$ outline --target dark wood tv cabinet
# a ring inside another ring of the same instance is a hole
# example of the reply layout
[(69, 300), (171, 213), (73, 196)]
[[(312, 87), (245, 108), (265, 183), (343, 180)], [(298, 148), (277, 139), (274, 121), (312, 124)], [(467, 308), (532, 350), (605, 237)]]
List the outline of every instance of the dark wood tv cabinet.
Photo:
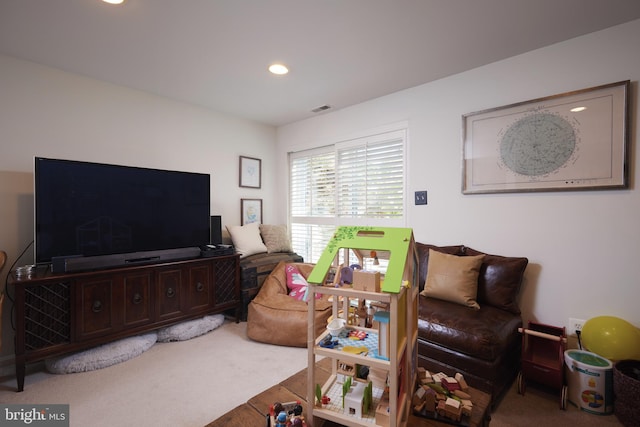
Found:
[(126, 337), (136, 335), (183, 321), (211, 314), (234, 310), (238, 322), (241, 310), (239, 255), (222, 256), (86, 272), (55, 274), (45, 267), (40, 267), (29, 277), (16, 278), (12, 273), (8, 280), (15, 290), (15, 356), (17, 389), (23, 392), (26, 364), (85, 349)]

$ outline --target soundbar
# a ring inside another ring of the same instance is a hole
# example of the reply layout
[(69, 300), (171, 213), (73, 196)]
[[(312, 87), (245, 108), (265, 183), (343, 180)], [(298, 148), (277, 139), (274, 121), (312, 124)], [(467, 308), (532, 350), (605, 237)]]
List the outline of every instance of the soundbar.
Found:
[(86, 257), (76, 255), (55, 257), (52, 259), (51, 268), (53, 273), (68, 273), (113, 268), (134, 265), (139, 265), (174, 261), (197, 258), (201, 256), (201, 249), (198, 247), (188, 247), (184, 248), (140, 252)]

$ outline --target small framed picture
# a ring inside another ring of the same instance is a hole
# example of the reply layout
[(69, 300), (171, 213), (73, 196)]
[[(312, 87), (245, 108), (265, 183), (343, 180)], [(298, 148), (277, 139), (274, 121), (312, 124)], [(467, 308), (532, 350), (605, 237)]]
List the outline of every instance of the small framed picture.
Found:
[(262, 199), (241, 199), (241, 225), (244, 225), (256, 222), (260, 224), (262, 223)]
[(239, 156), (239, 187), (256, 188), (261, 188), (261, 159)]

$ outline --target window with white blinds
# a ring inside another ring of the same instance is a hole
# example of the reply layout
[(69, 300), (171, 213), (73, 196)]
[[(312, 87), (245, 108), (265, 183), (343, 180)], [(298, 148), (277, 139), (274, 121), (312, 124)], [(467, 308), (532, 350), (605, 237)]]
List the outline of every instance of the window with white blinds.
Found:
[(338, 225), (349, 225), (404, 226), (405, 156), (406, 131), (399, 130), (339, 143), (327, 147), (290, 154), (290, 219), (293, 249), (307, 261), (316, 263)]

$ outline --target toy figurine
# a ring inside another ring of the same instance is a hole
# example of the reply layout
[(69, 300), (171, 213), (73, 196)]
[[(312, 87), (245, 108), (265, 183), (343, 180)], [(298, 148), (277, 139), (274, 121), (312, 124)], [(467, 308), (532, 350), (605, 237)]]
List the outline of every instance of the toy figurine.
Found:
[(276, 420), (275, 427), (287, 427), (287, 416), (286, 412), (282, 411), (281, 411), (276, 418)]
[(294, 427), (306, 427), (306, 423), (303, 416), (302, 415), (303, 409), (299, 402), (297, 402), (292, 411), (288, 412), (291, 416), (289, 426)]
[(278, 402), (274, 403), (274, 410), (275, 414), (279, 414), (280, 412), (284, 411), (284, 407), (282, 403)]
[(340, 284), (343, 285), (347, 284), (351, 285), (353, 278), (353, 271), (351, 268), (347, 267), (343, 267), (340, 271), (340, 280), (341, 278)]
[(269, 414), (267, 417), (267, 427), (307, 427), (303, 415), (303, 408), (300, 401), (292, 401), (283, 403), (277, 402), (269, 406)]
[(303, 409), (302, 405), (298, 402), (297, 402), (294, 407), (292, 411), (289, 412), (289, 414), (294, 414), (292, 415), (298, 417), (302, 415)]

